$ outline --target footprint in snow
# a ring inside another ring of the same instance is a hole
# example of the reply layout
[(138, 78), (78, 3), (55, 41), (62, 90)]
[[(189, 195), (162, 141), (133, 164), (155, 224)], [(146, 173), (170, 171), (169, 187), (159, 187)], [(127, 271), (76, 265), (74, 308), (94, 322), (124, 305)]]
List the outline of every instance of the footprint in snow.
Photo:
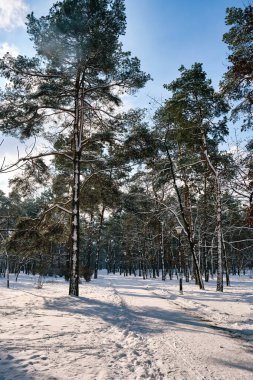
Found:
[(6, 358), (6, 360), (11, 360), (15, 358), (12, 356), (12, 355), (8, 354)]
[(37, 354), (35, 354), (31, 356), (30, 359), (40, 358), (39, 357), (41, 356)]

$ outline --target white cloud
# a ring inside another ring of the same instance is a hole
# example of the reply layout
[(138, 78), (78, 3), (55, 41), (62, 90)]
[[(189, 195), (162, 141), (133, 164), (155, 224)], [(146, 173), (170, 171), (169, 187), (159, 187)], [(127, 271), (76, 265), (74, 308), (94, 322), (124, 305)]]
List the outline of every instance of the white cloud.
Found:
[[(19, 50), (14, 44), (10, 44), (6, 42), (4, 42), (4, 43), (0, 45), (0, 58), (2, 58), (7, 52), (11, 54), (11, 55), (15, 57), (19, 54)], [(0, 1), (1, 3), (1, 0)]]
[(26, 4), (24, 0), (0, 0), (0, 28), (7, 30), (12, 30), (18, 27), (24, 27), (25, 25), (25, 19), (29, 9), (27, 4)]

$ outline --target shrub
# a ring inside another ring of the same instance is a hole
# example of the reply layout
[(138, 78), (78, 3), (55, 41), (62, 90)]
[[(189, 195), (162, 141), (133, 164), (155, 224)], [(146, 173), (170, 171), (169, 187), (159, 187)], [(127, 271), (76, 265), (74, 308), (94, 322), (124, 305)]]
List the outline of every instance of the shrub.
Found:
[(84, 277), (85, 281), (88, 282), (90, 281), (92, 276), (94, 272), (95, 271), (91, 268), (86, 266), (82, 267), (80, 267), (80, 276)]

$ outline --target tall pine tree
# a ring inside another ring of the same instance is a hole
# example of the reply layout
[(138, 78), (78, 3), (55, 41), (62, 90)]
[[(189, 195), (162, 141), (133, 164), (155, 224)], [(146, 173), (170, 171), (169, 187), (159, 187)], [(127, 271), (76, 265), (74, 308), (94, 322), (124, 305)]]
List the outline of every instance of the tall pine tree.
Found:
[(253, 99), (253, 6), (249, 5), (244, 8), (245, 9), (232, 7), (227, 9), (226, 19), (226, 23), (230, 28), (228, 32), (223, 35), (223, 40), (228, 46), (230, 53), (228, 57), (229, 65), (224, 77), (222, 84), (223, 89), (235, 103), (232, 116), (233, 115), (237, 120), (238, 114), (242, 113), (246, 117), (241, 122), (244, 129), (253, 127), (252, 121)]
[[(48, 151), (44, 155), (59, 155), (72, 163), (72, 207), (68, 211), (71, 215), (71, 234), (72, 246), (70, 258), (70, 280), (69, 295), (78, 296), (79, 270), (80, 191), (82, 179), (82, 159), (88, 144), (97, 141), (103, 142), (107, 139), (112, 139), (117, 131), (117, 117), (115, 108), (120, 105), (120, 94), (142, 88), (150, 77), (141, 71), (139, 59), (131, 57), (130, 52), (123, 52), (119, 37), (125, 33), (126, 23), (124, 0), (65, 0), (54, 4), (47, 15), (37, 19), (32, 12), (27, 18), (27, 30), (36, 50), (36, 57), (30, 58), (19, 55), (16, 59), (7, 53), (0, 61), (0, 74), (9, 80), (5, 91), (1, 93), (0, 126), (2, 132), (19, 136), (24, 139), (34, 135), (39, 136), (49, 133), (51, 141), (60, 137), (68, 142), (66, 150), (63, 143), (61, 149)], [(100, 149), (107, 149), (104, 145)]]

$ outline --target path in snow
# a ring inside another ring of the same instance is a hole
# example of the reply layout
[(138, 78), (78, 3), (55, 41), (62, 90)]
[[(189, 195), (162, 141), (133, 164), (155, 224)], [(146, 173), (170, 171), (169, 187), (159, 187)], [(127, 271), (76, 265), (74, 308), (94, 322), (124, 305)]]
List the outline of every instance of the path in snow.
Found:
[(145, 347), (152, 352), (153, 361), (160, 363), (160, 368), (164, 368), (163, 375), (167, 379), (251, 379), (253, 375), (252, 348), (248, 343), (232, 337), (229, 329), (218, 327), (198, 318), (193, 317), (169, 300), (159, 296), (147, 287), (142, 286), (143, 282), (139, 281), (139, 286), (128, 287), (126, 280), (115, 278), (113, 282), (116, 294), (120, 297), (122, 305), (126, 308), (125, 314), (128, 321), (128, 329), (145, 337)]
[(252, 348), (249, 343), (231, 337), (228, 331), (210, 326), (207, 322), (190, 315), (172, 302), (159, 296), (140, 278), (124, 278), (117, 276), (109, 276), (80, 286), (80, 298), (71, 298), (67, 296), (67, 283), (47, 283), (41, 290), (33, 289), (29, 283), (17, 285), (17, 289), (6, 289), (0, 286), (0, 380), (67, 380), (128, 380), (155, 379), (196, 380), (200, 379), (231, 380), (252, 379), (253, 361)]

